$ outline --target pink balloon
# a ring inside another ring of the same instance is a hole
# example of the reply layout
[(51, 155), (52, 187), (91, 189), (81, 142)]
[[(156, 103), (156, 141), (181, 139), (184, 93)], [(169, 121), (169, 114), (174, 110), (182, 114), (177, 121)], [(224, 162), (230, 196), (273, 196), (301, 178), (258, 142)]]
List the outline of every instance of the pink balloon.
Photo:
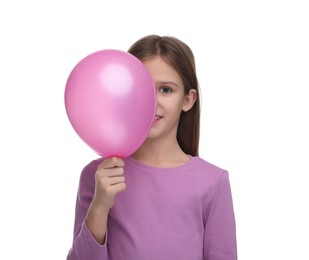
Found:
[(82, 59), (73, 69), (68, 78), (65, 90), (65, 106), (68, 117), (72, 126), (80, 138), (98, 154), (104, 157), (118, 156), (124, 158), (130, 155), (140, 147), (147, 137), (153, 122), (156, 110), (156, 93), (154, 84), (151, 75), (141, 61), (129, 53), (117, 50), (102, 50), (91, 54)]

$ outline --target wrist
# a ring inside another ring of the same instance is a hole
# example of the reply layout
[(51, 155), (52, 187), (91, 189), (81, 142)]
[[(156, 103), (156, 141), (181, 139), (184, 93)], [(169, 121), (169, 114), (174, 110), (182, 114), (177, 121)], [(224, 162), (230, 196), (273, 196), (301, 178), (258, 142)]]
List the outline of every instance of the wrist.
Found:
[(90, 205), (89, 209), (98, 213), (104, 213), (108, 214), (108, 213), (112, 206), (112, 203), (110, 203), (101, 199), (98, 199), (94, 197)]

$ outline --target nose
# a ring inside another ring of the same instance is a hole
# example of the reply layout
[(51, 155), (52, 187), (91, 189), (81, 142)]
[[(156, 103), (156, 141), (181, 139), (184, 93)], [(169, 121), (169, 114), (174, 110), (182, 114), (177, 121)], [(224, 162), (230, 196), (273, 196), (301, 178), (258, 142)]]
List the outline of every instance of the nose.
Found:
[(161, 99), (159, 91), (158, 91), (156, 96), (156, 100), (157, 108), (161, 105)]

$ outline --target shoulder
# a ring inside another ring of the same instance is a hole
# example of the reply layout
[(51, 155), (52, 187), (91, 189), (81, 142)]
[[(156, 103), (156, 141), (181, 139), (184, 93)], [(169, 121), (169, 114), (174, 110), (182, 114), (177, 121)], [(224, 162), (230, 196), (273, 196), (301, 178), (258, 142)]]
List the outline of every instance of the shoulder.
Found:
[(92, 186), (95, 181), (95, 174), (97, 170), (98, 165), (105, 159), (101, 158), (98, 158), (91, 161), (86, 165), (84, 167), (82, 170), (80, 177), (80, 184), (85, 185), (90, 185)]
[(230, 202), (231, 198), (231, 190), (228, 171), (199, 157), (194, 157), (195, 165), (196, 169), (195, 170), (199, 185), (203, 187), (204, 194), (206, 195), (206, 199), (210, 204), (219, 199)]
[(97, 168), (100, 163), (103, 162), (104, 159), (102, 158), (98, 158), (96, 159), (95, 159), (91, 161), (86, 165), (84, 167), (82, 171), (83, 174), (87, 174), (88, 172), (92, 172), (94, 170), (96, 171)]
[(204, 159), (200, 157), (192, 157), (191, 169), (191, 173), (194, 174), (194, 178), (202, 185), (206, 185), (208, 188), (215, 187), (219, 185), (219, 183), (225, 182), (229, 182), (229, 174), (227, 170)]
[(223, 174), (227, 173), (227, 170), (224, 169), (203, 159), (202, 158), (197, 156), (198, 157), (192, 157), (192, 167), (198, 172), (209, 175), (210, 176), (216, 176), (218, 177)]

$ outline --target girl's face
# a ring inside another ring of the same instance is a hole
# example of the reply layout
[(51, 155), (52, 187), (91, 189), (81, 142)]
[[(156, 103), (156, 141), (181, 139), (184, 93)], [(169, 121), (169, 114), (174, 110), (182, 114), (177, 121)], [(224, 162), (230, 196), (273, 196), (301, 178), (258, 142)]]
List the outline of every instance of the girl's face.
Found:
[(196, 90), (190, 90), (189, 94), (185, 96), (183, 82), (176, 70), (159, 56), (154, 56), (156, 57), (143, 61), (143, 63), (151, 74), (157, 90), (157, 108), (155, 120), (148, 136), (148, 138), (171, 138), (176, 139), (178, 125), (180, 117), (182, 111), (188, 111), (193, 105), (196, 99)]

